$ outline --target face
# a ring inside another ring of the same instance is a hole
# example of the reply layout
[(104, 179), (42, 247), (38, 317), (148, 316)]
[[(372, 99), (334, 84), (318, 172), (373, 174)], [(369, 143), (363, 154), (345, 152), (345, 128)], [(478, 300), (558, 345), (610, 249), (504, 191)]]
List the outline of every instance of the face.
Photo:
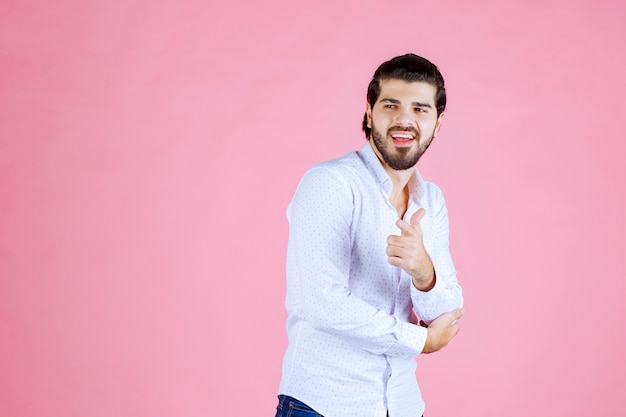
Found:
[(366, 111), (369, 126), (372, 130), (371, 137), (374, 146), (374, 150), (385, 165), (394, 170), (404, 170), (412, 168), (426, 150), (439, 130), (443, 113), (438, 118), (435, 103), (436, 88), (427, 82), (408, 82), (397, 79), (380, 81), (380, 94), (376, 103), (372, 106), (368, 103)]

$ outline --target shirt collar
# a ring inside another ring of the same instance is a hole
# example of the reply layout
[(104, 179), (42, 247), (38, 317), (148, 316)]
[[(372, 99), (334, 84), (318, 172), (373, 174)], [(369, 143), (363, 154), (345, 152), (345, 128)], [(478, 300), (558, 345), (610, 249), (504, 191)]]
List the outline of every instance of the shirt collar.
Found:
[[(390, 195), (392, 187), (392, 183), (390, 178), (376, 154), (375, 154), (369, 141), (367, 141), (357, 153), (362, 161), (387, 197)], [(408, 184), (411, 200), (418, 204), (423, 194), (424, 186), (424, 181), (415, 167), (414, 172), (409, 181)]]

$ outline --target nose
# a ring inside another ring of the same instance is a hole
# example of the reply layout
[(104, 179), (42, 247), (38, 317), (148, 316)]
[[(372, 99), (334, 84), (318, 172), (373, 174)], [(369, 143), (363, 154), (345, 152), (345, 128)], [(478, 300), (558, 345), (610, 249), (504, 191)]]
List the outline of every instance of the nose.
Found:
[(398, 110), (395, 117), (394, 124), (404, 127), (414, 126), (414, 120), (412, 112), (412, 109), (403, 107)]

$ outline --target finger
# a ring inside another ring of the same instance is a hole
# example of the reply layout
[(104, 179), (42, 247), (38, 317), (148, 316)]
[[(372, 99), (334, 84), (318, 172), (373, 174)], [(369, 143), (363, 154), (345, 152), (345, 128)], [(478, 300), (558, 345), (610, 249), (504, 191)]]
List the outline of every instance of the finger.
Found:
[(446, 327), (447, 326), (454, 326), (459, 324), (454, 323), (463, 316), (464, 312), (464, 308), (460, 308), (444, 313), (435, 319), (431, 325), (436, 322), (438, 326)]
[(415, 257), (413, 252), (410, 248), (402, 247), (403, 246), (388, 245), (386, 248), (386, 255), (396, 257), (408, 260), (414, 259)]
[(406, 235), (400, 236), (392, 236), (394, 235), (388, 237), (387, 242), (387, 246), (391, 246), (406, 249), (410, 253), (418, 255), (424, 251), (423, 244), (419, 239), (419, 236), (410, 236)]
[[(453, 335), (456, 335), (460, 330), (460, 325), (458, 321), (459, 318), (456, 318), (450, 322), (449, 326), (451, 330)], [(456, 316), (455, 311), (456, 313), (456, 310), (452, 312), (450, 312), (450, 314), (453, 318), (454, 317)], [(462, 309), (457, 309), (460, 310)]]
[(391, 235), (387, 237), (387, 245), (395, 246), (400, 247), (414, 246), (415, 242), (413, 238), (407, 236), (403, 236)]
[(419, 225), (421, 220), (424, 216), (426, 213), (425, 208), (421, 208), (415, 212), (412, 216), (410, 220), (410, 225), (414, 227), (420, 226)]
[(460, 327), (458, 323), (455, 321), (450, 327), (452, 328), (450, 329), (452, 333), (451, 335), (452, 337), (456, 336), (459, 332), (460, 331)]
[(402, 236), (414, 235), (415, 231), (412, 226), (403, 220), (397, 220), (396, 225), (401, 231)]
[(385, 254), (391, 257), (392, 256), (399, 256), (398, 253), (399, 247), (391, 245), (387, 245), (385, 253), (387, 253)]
[(411, 265), (409, 261), (408, 261), (404, 258), (400, 256), (388, 256), (387, 260), (390, 265), (404, 270), (407, 271), (411, 269), (410, 266)]
[(401, 246), (402, 238), (401, 236), (393, 235), (389, 235), (387, 239), (387, 245), (400, 246)]
[(450, 317), (448, 318), (451, 320), (450, 325), (452, 327), (458, 327), (458, 323), (457, 322), (464, 314), (464, 309), (462, 308), (458, 308), (448, 313)]
[(457, 320), (461, 318), (465, 313), (465, 312), (464, 308), (457, 308), (451, 312), (454, 318), (454, 320)]
[(389, 256), (388, 257), (388, 263), (393, 266), (397, 267), (402, 268), (405, 266), (405, 262), (404, 261), (401, 257), (391, 255)]

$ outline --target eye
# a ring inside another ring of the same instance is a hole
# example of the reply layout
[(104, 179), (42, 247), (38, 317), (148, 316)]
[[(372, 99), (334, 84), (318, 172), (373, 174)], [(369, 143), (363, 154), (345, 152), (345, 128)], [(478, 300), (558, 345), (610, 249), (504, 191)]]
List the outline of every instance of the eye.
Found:
[(384, 105), (385, 108), (389, 109), (393, 109), (397, 106), (394, 104), (388, 103)]
[(427, 111), (424, 108), (420, 107), (415, 107), (415, 112), (420, 113), (424, 113)]

